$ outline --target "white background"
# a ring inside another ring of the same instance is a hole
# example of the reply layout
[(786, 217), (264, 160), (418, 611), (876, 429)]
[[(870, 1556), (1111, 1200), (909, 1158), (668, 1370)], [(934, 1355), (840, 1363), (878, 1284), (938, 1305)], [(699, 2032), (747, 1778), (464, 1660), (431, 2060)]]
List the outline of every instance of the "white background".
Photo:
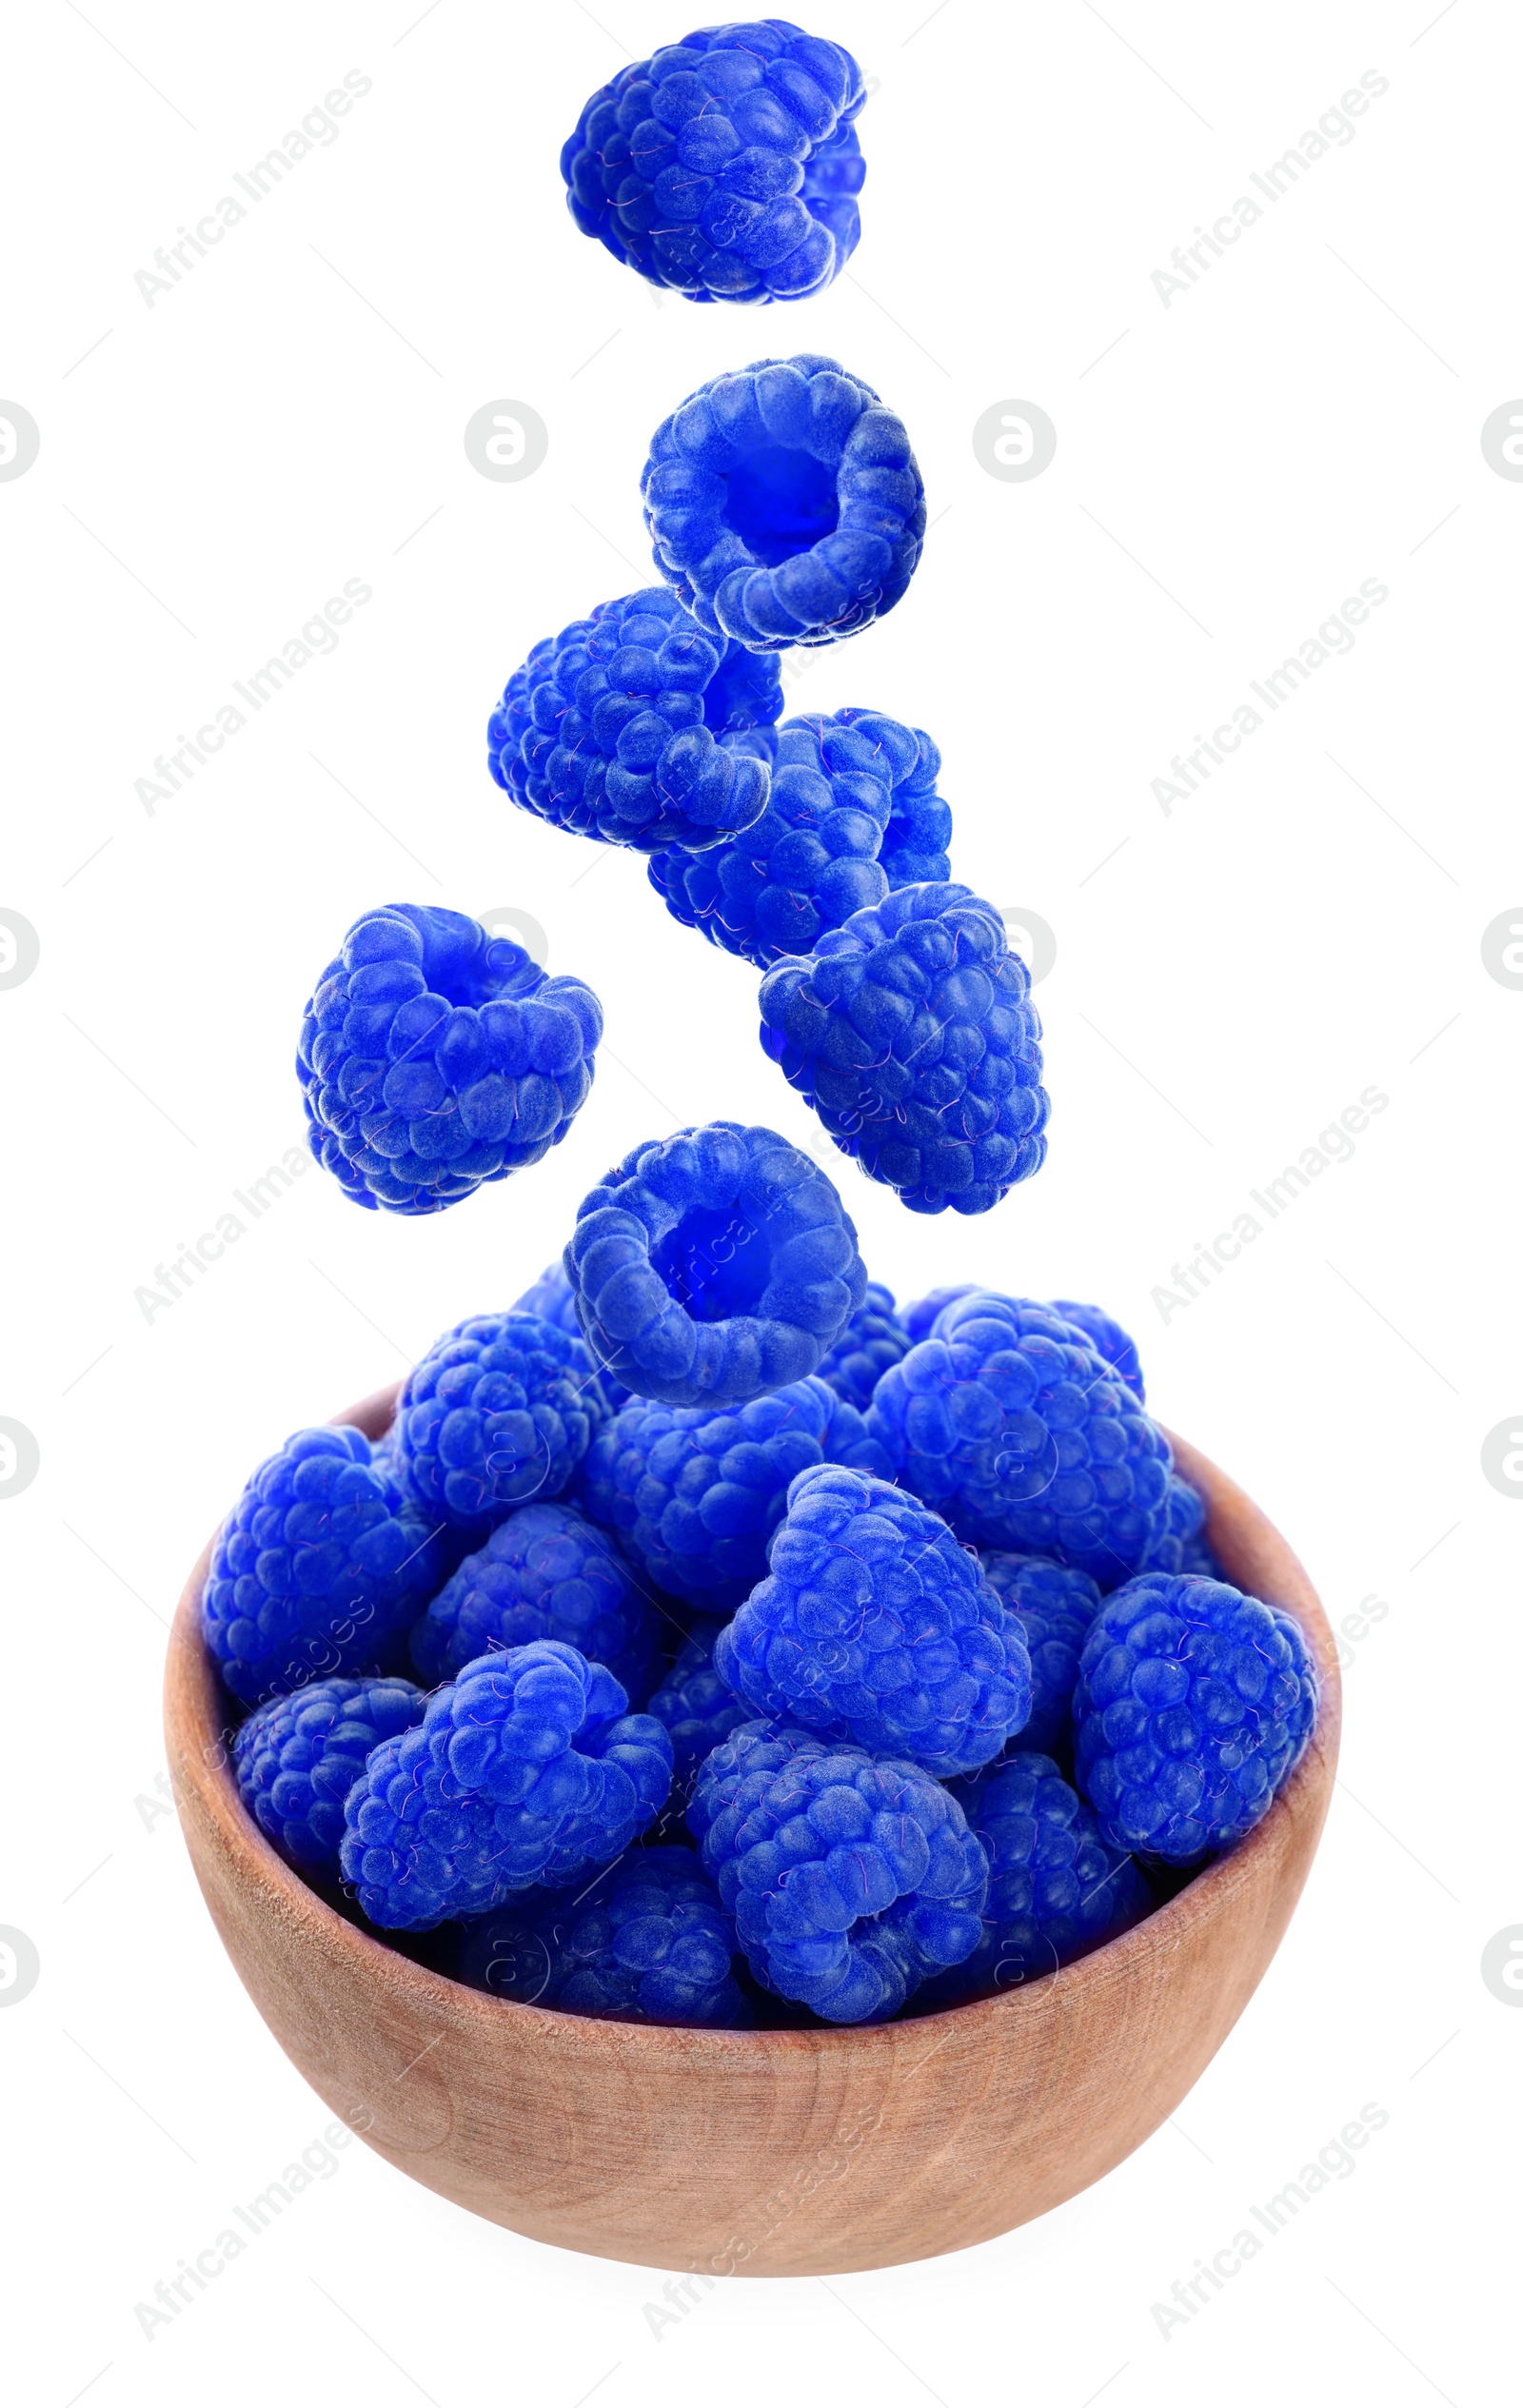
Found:
[[(46, 0), (11, 20), (0, 129), (8, 234), (0, 386), (42, 429), (37, 464), (0, 488), (7, 839), (0, 898), (40, 932), (40, 968), (1, 997), (7, 1281), (0, 1411), (36, 1433), (41, 1473), (0, 1506), (6, 1644), (1, 1918), (36, 1943), (42, 1978), (5, 2013), (8, 2395), (41, 2407), (334, 2397), (562, 2407), (852, 2396), (959, 2408), (1008, 2392), (1061, 2408), (1356, 2397), (1475, 2408), (1504, 2395), (1522, 2021), (1482, 1984), (1482, 1945), (1523, 1916), (1515, 1825), (1519, 1505), (1482, 1478), (1482, 1440), (1522, 1405), (1514, 1141), (1521, 995), (1486, 973), (1481, 931), (1523, 898), (1515, 740), (1520, 490), (1482, 459), (1481, 423), (1523, 387), (1516, 259), (1518, 17), (1499, 0), (1229, 8), (1118, 0), (835, 0), (812, 24), (853, 47), (872, 77), (861, 248), (829, 294), (762, 317), (660, 297), (570, 227), (555, 158), (589, 90), (686, 26), (666, 6), (445, 0), (240, 10)], [(873, 704), (927, 726), (942, 745), (959, 877), (1056, 932), (1058, 964), (1040, 987), (1054, 1109), (1049, 1166), (984, 1221), (918, 1219), (841, 1164), (869, 1269), (906, 1297), (949, 1277), (1101, 1299), (1139, 1334), (1156, 1409), (1240, 1477), (1301, 1551), (1336, 1622), (1373, 1594), (1388, 1609), (1348, 1650), (1345, 1774), (1303, 1905), (1260, 1993), (1177, 2120), (1106, 2181), (1045, 2221), (948, 2260), (820, 2282), (726, 2283), (657, 2339), (643, 2312), (662, 2278), (542, 2247), (470, 2219), (356, 2146), (202, 2298), (148, 2340), (133, 2312), (330, 2120), (267, 2035), (224, 1957), (156, 1787), (164, 1622), (201, 1542), (265, 1451), (391, 1376), (463, 1313), (503, 1305), (559, 1250), (585, 1188), (634, 1141), (720, 1115), (815, 1130), (756, 1044), (755, 976), (666, 918), (636, 860), (563, 838), (512, 810), (484, 768), (485, 713), (531, 641), (649, 577), (637, 484), (650, 432), (694, 385), (762, 352), (837, 354), (902, 411), (925, 473), (933, 529), (912, 591), (882, 626), (802, 661), (791, 708)], [(596, 1090), (565, 1144), (538, 1169), (423, 1223), (360, 1213), (314, 1168), (174, 1306), (148, 1319), (133, 1294), (302, 1134), (290, 1056), (303, 999), (352, 917), (387, 898), (529, 912), (607, 1010)], [(1368, 2102), (1390, 2116), (1358, 2166), (1167, 2339), (1151, 2311)], [(373, 590), (344, 633), (173, 799), (145, 812), (133, 784), (351, 578)], [(1390, 599), (1198, 793), (1164, 815), (1151, 783), (1369, 578)], [(374, 86), (323, 146), (150, 308), (133, 280), (352, 69)], [(1390, 1106), (1209, 1291), (1164, 1319), (1151, 1293), (1370, 1085)], [(1238, 245), (1166, 308), (1151, 278), (1371, 69), (1391, 88)], [(469, 415), (504, 396), (542, 414), (549, 457), (525, 483), (487, 483), (462, 447)], [(998, 483), (974, 459), (975, 420), (1002, 398), (1038, 402), (1059, 439), (1039, 480)]]

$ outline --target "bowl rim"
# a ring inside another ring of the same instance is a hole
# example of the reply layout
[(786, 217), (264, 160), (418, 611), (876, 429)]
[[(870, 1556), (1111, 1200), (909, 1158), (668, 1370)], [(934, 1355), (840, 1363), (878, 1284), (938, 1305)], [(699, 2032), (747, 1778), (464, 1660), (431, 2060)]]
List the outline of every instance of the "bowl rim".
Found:
[[(680, 2057), (695, 2064), (746, 2059), (758, 2063), (873, 2049), (892, 2060), (914, 2035), (934, 2023), (968, 2033), (1043, 2012), (1054, 1998), (1128, 1959), (1172, 1948), (1190, 1921), (1214, 1911), (1230, 1911), (1234, 1892), (1256, 1885), (1264, 1856), (1277, 1854), (1288, 1824), (1319, 1790), (1318, 1821), (1331, 1795), (1341, 1727), (1341, 1691), (1336, 1645), (1320, 1600), (1288, 1542), (1233, 1479), (1190, 1442), (1164, 1429), (1177, 1468), (1207, 1498), (1206, 1536), (1237, 1530), (1270, 1560), (1275, 1594), (1267, 1599), (1296, 1620), (1315, 1658), (1321, 1692), (1315, 1730), (1297, 1766), (1254, 1829), (1129, 1929), (1079, 1960), (989, 1997), (873, 2023), (739, 2031), (573, 2017), (579, 2046), (622, 2061)], [(166, 1663), (165, 1717), (171, 1782), (188, 1781), (245, 1886), (260, 1887), (282, 1919), (320, 1931), (328, 1955), (351, 1959), (357, 1978), (385, 1978), (395, 1994), (488, 2032), (506, 2014), (564, 2034), (565, 2012), (498, 1998), (439, 1973), (349, 1921), (286, 1863), (244, 1806), (232, 1770), (232, 1724), (221, 1709), (221, 1685), (200, 1631), (200, 1600), (220, 1524), (189, 1574), (171, 1625)], [(332, 1416), (329, 1426), (357, 1428), (374, 1440), (389, 1428), (402, 1385), (400, 1379)]]

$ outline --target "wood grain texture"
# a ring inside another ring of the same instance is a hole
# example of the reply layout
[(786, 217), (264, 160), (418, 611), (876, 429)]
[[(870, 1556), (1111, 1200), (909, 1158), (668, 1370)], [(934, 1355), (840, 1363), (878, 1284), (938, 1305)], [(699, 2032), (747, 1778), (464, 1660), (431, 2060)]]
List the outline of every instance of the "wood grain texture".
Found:
[[(976, 2244), (1058, 2205), (1118, 2165), (1173, 2112), (1228, 2035), (1267, 1967), (1303, 1886), (1330, 1801), (1341, 1700), (1335, 1645), (1316, 1595), (1289, 1547), (1241, 1490), (1186, 1442), (1173, 1440), (1180, 1470), (1208, 1495), (1211, 1544), (1239, 1586), (1292, 1611), (1314, 1646), (1323, 1680), (1321, 1713), (1312, 1747), (1262, 1825), (1145, 1923), (1078, 1964), (991, 2000), (882, 2028), (761, 2033), (689, 2031), (602, 2023), (495, 2000), (427, 1971), (347, 1924), (284, 1865), (242, 1808), (231, 1774), (219, 1689), (200, 1637), (198, 1605), (210, 1548), (189, 1577), (171, 1633), (166, 1677), (166, 1730), (181, 1824), (203, 1893), (233, 1964), (272, 2034), (322, 2098), (392, 2164), (467, 2209), (536, 2239), (604, 2257), (686, 2272), (803, 2275), (884, 2266)], [(379, 1436), (394, 1410), (394, 1388), (337, 1417)]]

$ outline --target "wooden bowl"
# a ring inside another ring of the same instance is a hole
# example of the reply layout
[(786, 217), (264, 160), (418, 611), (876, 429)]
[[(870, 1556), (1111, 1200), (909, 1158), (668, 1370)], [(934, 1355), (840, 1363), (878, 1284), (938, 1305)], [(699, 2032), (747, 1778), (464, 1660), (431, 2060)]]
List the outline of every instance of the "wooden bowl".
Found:
[[(1139, 1925), (1077, 1964), (989, 2000), (883, 2027), (762, 2032), (695, 2031), (599, 2022), (504, 2002), (430, 1972), (346, 1922), (287, 1867), (242, 1807), (230, 1768), (220, 1690), (200, 1636), (198, 1606), (210, 1549), (190, 1574), (170, 1636), (166, 1682), (166, 1734), (181, 1824), (203, 1892), (232, 1963), (272, 2033), (317, 2093), (392, 2164), (472, 2212), (538, 2240), (624, 2261), (702, 2274), (811, 2275), (886, 2266), (982, 2242), (1061, 2203), (1118, 2165), (1176, 2109), (1231, 2030), (1267, 1967), (1302, 1889), (1331, 1798), (1341, 1712), (1335, 1648), (1318, 1599), (1287, 1544), (1241, 1490), (1186, 1442), (1173, 1440), (1181, 1471), (1208, 1496), (1210, 1540), (1236, 1583), (1295, 1614), (1317, 1657), (1323, 1687), (1319, 1723), (1306, 1756), (1257, 1829)], [(394, 1411), (394, 1388), (338, 1417), (378, 1437)]]

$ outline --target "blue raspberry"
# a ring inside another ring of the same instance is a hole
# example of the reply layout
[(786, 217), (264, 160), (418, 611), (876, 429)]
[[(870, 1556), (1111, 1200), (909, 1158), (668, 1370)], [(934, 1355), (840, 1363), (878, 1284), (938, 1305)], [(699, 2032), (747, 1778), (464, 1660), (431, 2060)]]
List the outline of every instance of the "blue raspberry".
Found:
[(573, 976), (548, 977), (520, 946), (460, 914), (432, 906), (391, 903), (354, 921), (306, 1006), (297, 1059), (311, 1152), (357, 1203), (414, 1216), (443, 1210), (480, 1187), (538, 1161), (564, 1137), (592, 1087), (603, 1009), (592, 990)]
[(1190, 1865), (1243, 1836), (1260, 1821), (1309, 1742), (1318, 1702), (1317, 1673), (1300, 1628), (1291, 1616), (1219, 1581), (1147, 1572), (1106, 1598), (1085, 1642), (1075, 1697), (1077, 1779), (1110, 1843), (1173, 1865)]
[(1048, 1099), (1041, 1081), (1040, 1026), (1024, 964), (1010, 949), (999, 913), (957, 883), (905, 887), (820, 938), (812, 956), (781, 960), (763, 977), (760, 996), (762, 1049), (817, 1113), (836, 1145), (916, 1212), (984, 1213), (1045, 1160)]
[(384, 1465), (373, 1461), (370, 1442), (354, 1429), (326, 1427), (298, 1431), (253, 1474), (218, 1536), (201, 1601), (205, 1643), (231, 1694), (248, 1707), (287, 1695), (327, 1675), (390, 1672), (405, 1658), (405, 1635), (448, 1569), (445, 1542), (433, 1524), (408, 1503)]
[(892, 876), (880, 854), (894, 829), (901, 786), (925, 779), (933, 788), (939, 757), (928, 737), (880, 714), (849, 708), (835, 714), (791, 719), (776, 731), (771, 749), (771, 787), (766, 810), (747, 831), (698, 856), (680, 847), (654, 856), (646, 873), (674, 917), (722, 948), (763, 969), (785, 956), (808, 954), (821, 933), (883, 899), (892, 886), (909, 881)]
[(611, 2020), (710, 2028), (741, 2028), (754, 2021), (730, 1968), (739, 1952), (733, 1922), (696, 1852), (682, 1845), (639, 1848), (573, 1894), (530, 1897), (470, 1924), (464, 1935), (458, 1965), (462, 1981), (515, 2003)]
[(1206, 1569), (1204, 1532), (1206, 1510), (1204, 1498), (1176, 1471), (1171, 1471), (1166, 1494), (1164, 1527), (1151, 1542), (1137, 1570), (1177, 1573), (1199, 1571)]
[(693, 394), (657, 429), (643, 478), (645, 519), (660, 573), (703, 627), (762, 652), (839, 641), (884, 616), (902, 596), (918, 564), (926, 523), (923, 483), (903, 423), (868, 385), (827, 357), (807, 352), (788, 361), (766, 360), (715, 378)]
[(789, 1484), (800, 1471), (826, 1460), (844, 1461), (884, 1472), (887, 1460), (867, 1438), (862, 1419), (819, 1377), (810, 1376), (736, 1409), (673, 1408), (636, 1398), (601, 1431), (590, 1448), (579, 1480), (579, 1497), (592, 1518), (609, 1530), (658, 1589), (721, 1616), (734, 1611), (766, 1572), (766, 1544), (785, 1510)]
[(745, 1794), (737, 1822), (772, 1777), (800, 1757), (818, 1757), (830, 1752), (830, 1743), (795, 1726), (753, 1718), (737, 1727), (701, 1764), (687, 1809), (688, 1826), (701, 1844), (717, 1819)]
[(769, 778), (763, 760), (719, 740), (725, 733), (779, 719), (783, 700), (775, 663), (758, 661), (741, 645), (704, 632), (665, 587), (649, 587), (607, 603), (539, 644), (511, 678), (488, 723), (488, 764), (494, 779), (520, 806), (564, 831), (651, 854), (668, 846), (711, 846), (753, 823), (765, 808)]
[[(1103, 1359), (1125, 1379), (1139, 1401), (1145, 1401), (1141, 1372), (1135, 1343), (1115, 1320), (1098, 1307), (1054, 1299), (1045, 1309), (1073, 1325)], [(939, 1288), (904, 1309), (902, 1317), (915, 1344), (938, 1333), (935, 1325), (943, 1310), (966, 1296), (979, 1292), (977, 1282)]]
[(770, 303), (805, 297), (831, 285), (857, 246), (860, 227), (856, 199), (866, 174), (854, 123), (867, 97), (861, 70), (842, 46), (812, 36), (785, 20), (768, 19), (704, 28), (626, 68), (590, 98), (560, 157), (570, 212), (579, 228), (652, 283), (700, 302)]
[(402, 1389), (395, 1424), (397, 1453), (408, 1492), (418, 1504), (477, 1543), (516, 1505), (555, 1499), (565, 1488), (608, 1412), (604, 1395), (584, 1344), (557, 1326), (530, 1315), (510, 1313), (471, 1317), (439, 1339), (409, 1373)]
[(1179, 1569), (1183, 1573), (1220, 1582), (1227, 1581), (1228, 1575), (1203, 1530), (1197, 1536), (1182, 1543)]
[(735, 1728), (753, 1718), (753, 1708), (736, 1696), (713, 1667), (714, 1646), (724, 1625), (714, 1620), (696, 1621), (664, 1678), (648, 1700), (648, 1711), (665, 1727), (672, 1741), (675, 1783), (680, 1786), (689, 1781), (697, 1768)]
[[(770, 774), (776, 762), (778, 745), (781, 730), (778, 724), (758, 725), (751, 728), (726, 732), (722, 740), (728, 749), (746, 754), (763, 763)], [(771, 656), (758, 654), (748, 656), (763, 669), (771, 664)]]
[(492, 1648), (511, 1649), (540, 1638), (561, 1640), (611, 1671), (632, 1700), (643, 1705), (657, 1672), (662, 1646), (656, 1610), (626, 1560), (607, 1535), (568, 1504), (542, 1503), (522, 1507), (497, 1525), (480, 1550), (466, 1557), (436, 1597), (411, 1634), (410, 1650), (416, 1669), (430, 1684), (451, 1677)]
[(894, 1293), (880, 1283), (869, 1281), (862, 1305), (853, 1316), (840, 1338), (821, 1362), (818, 1375), (857, 1411), (865, 1413), (880, 1376), (908, 1352), (912, 1340), (897, 1314)]
[(609, 1862), (656, 1818), (671, 1787), (672, 1753), (664, 1727), (645, 1713), (626, 1714), (626, 1694), (611, 1673), (559, 1641), (543, 1640), (478, 1659), (429, 1699), (423, 1725), (381, 1743), (347, 1798), (341, 1865), (369, 1921), (386, 1928), (419, 1930), (491, 1910), (518, 1889), (566, 1883), (584, 1867)]
[(874, 1757), (853, 1745), (826, 1745), (757, 1723), (742, 1727), (701, 1767), (689, 1818), (758, 1982), (833, 2023), (880, 2022), (897, 2013), (919, 1983), (965, 1958), (978, 1944), (988, 1884), (988, 1862), (953, 1795), (915, 1763)]
[(344, 1832), (344, 1802), (364, 1770), (367, 1756), (381, 1742), (421, 1722), (427, 1702), (422, 1691), (403, 1679), (360, 1680), (341, 1678), (316, 1682), (290, 1696), (273, 1699), (256, 1710), (236, 1733), (233, 1745), (234, 1769), (243, 1804), (282, 1855), (302, 1874), (337, 1884), (341, 1876), (339, 1847)]
[(863, 1300), (866, 1281), (853, 1225), (829, 1179), (802, 1153), (767, 1129), (720, 1121), (635, 1147), (583, 1200), (564, 1256), (585, 1338), (597, 1362), (638, 1393), (672, 1405), (738, 1405), (810, 1374)]
[[(1051, 1313), (1072, 1324), (1102, 1358), (1124, 1378), (1140, 1403), (1145, 1400), (1142, 1375), (1135, 1343), (1121, 1327), (1098, 1307), (1054, 1299), (1046, 1308)], [(939, 1333), (934, 1326), (944, 1309), (979, 1291), (977, 1282), (936, 1289), (904, 1310), (902, 1317), (914, 1343)]]
[(1031, 1663), (1033, 1692), (1032, 1710), (1017, 1740), (1020, 1750), (1070, 1753), (1072, 1742), (1072, 1704), (1082, 1646), (1100, 1603), (1100, 1589), (1086, 1572), (1034, 1555), (990, 1550), (979, 1557), (987, 1581), (1022, 1628)]
[(1124, 1379), (1139, 1402), (1145, 1402), (1145, 1384), (1136, 1343), (1126, 1331), (1099, 1307), (1067, 1300), (1054, 1300), (1049, 1310), (1077, 1327), (1099, 1354)]
[[(544, 1270), (538, 1280), (507, 1309), (514, 1314), (527, 1313), (549, 1322), (580, 1340), (581, 1329), (576, 1311), (575, 1292), (560, 1258)], [(631, 1392), (603, 1369), (599, 1372), (599, 1383), (611, 1413), (616, 1412), (628, 1401)]]
[(951, 879), (950, 853), (953, 813), (936, 789), (941, 764), (939, 748), (923, 731), (919, 731), (918, 760), (895, 780), (891, 816), (879, 857), (892, 890), (915, 884), (947, 882)]
[(940, 1333), (916, 1347), (881, 1378), (865, 1420), (906, 1488), (945, 1515), (960, 1537), (980, 1547), (1044, 1554), (1088, 1571), (1103, 1589), (1131, 1576), (1166, 1526), (1171, 1449), (1128, 1387), (1070, 1324), (1040, 1303), (977, 1291), (943, 1309), (935, 1325)]
[(786, 1514), (768, 1547), (770, 1571), (722, 1634), (715, 1650), (716, 1670), (761, 1712), (879, 1752), (910, 1758), (942, 1778), (967, 1771), (995, 1757), (1028, 1719), (1032, 1699), (1030, 1666), (1022, 1631), (985, 1579), (976, 1556), (957, 1543), (943, 1522), (900, 1488), (844, 1466), (823, 1465), (801, 1472), (790, 1486)]
[(914, 1346), (935, 1334), (935, 1324), (940, 1313), (946, 1306), (979, 1291), (976, 1282), (938, 1288), (901, 1309), (900, 1317)]
[(579, 1338), (581, 1333), (575, 1312), (574, 1292), (559, 1258), (544, 1269), (538, 1279), (507, 1308), (513, 1314), (529, 1314), (545, 1321)]
[(394, 1417), (381, 1437), (370, 1442), (369, 1461), (380, 1476), (392, 1482), (400, 1489), (404, 1487), (397, 1446), (396, 1423)]
[(948, 2006), (1031, 1982), (1084, 1956), (1137, 1923), (1152, 1909), (1149, 1886), (1129, 1854), (1107, 1844), (1090, 1811), (1046, 1754), (1024, 1751), (951, 1786), (990, 1862), (990, 1881), (980, 1940), (971, 1955), (953, 1970), (931, 1978), (917, 1996), (917, 2007)]

